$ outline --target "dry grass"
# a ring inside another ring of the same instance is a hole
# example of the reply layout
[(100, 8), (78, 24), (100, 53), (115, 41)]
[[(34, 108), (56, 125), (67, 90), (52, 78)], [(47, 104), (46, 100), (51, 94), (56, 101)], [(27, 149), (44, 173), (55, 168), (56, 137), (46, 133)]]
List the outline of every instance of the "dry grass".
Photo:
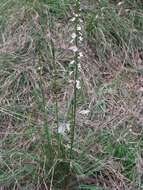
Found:
[[(138, 190), (142, 189), (142, 178), (143, 174), (142, 169), (142, 149), (143, 143), (142, 134), (143, 118), (142, 101), (143, 89), (142, 83), (143, 79), (142, 66), (143, 62), (142, 41), (142, 21), (133, 21), (142, 17), (142, 8), (136, 8), (125, 5), (111, 8), (116, 10), (116, 18), (113, 17), (114, 12), (103, 11), (110, 8), (99, 4), (96, 13), (83, 7), (82, 14), (84, 22), (83, 31), (84, 37), (84, 41), (81, 45), (81, 50), (83, 54), (81, 61), (81, 69), (80, 73), (81, 87), (77, 95), (78, 99), (77, 104), (77, 119), (76, 140), (74, 146), (74, 151), (77, 158), (73, 159), (72, 162), (75, 174), (70, 178), (68, 186), (64, 186), (65, 189), (71, 189), (78, 188), (80, 183), (83, 187), (80, 189), (88, 189), (92, 190), (99, 186), (103, 189), (120, 190)], [(71, 34), (73, 27), (70, 21), (72, 9), (71, 6), (65, 16), (59, 14), (63, 19), (55, 17), (53, 35), (51, 36), (47, 23), (49, 19), (45, 7), (42, 13), (40, 9), (25, 4), (18, 9), (14, 5), (14, 9), (9, 8), (10, 13), (10, 17), (2, 18), (7, 20), (1, 29), (0, 44), (0, 189), (15, 189), (19, 190), (26, 189), (50, 189), (52, 180), (57, 184), (59, 172), (68, 166), (60, 160), (55, 160), (51, 168), (47, 172), (46, 160), (46, 156), (41, 148), (42, 145), (46, 144), (44, 128), (45, 114), (43, 107), (42, 97), (44, 93), (47, 118), (50, 127), (53, 132), (53, 143), (56, 148), (57, 146), (55, 139), (55, 123), (56, 123), (54, 102), (55, 100), (55, 89), (58, 94), (59, 122), (66, 123), (70, 121), (70, 114), (71, 104), (74, 94), (74, 90), (71, 81), (73, 77), (70, 73), (69, 63), (75, 57), (70, 49)], [(53, 68), (50, 51), (50, 38), (54, 39), (55, 45), (57, 70), (58, 72), (56, 88), (53, 78)], [(64, 150), (68, 150), (69, 134), (64, 139)], [(52, 178), (53, 167), (57, 169), (56, 177)], [(88, 110), (91, 112), (86, 115), (81, 114), (81, 110)], [(60, 165), (56, 166), (58, 161), (64, 165), (63, 169)], [(65, 155), (65, 160), (68, 160), (67, 155)], [(41, 81), (43, 91), (41, 93)], [(127, 13), (126, 9), (130, 9)], [(137, 22), (141, 22), (140, 26)]]

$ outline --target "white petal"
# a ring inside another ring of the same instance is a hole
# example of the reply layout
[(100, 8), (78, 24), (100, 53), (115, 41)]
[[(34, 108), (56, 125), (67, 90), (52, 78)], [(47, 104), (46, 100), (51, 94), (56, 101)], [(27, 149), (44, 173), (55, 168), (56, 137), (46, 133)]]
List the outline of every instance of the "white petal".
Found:
[(81, 110), (79, 113), (83, 115), (88, 115), (90, 111), (88, 110)]
[(83, 53), (81, 52), (79, 52), (79, 58), (83, 57)]
[(78, 50), (79, 49), (75, 46), (71, 46), (73, 47), (68, 48), (74, 52), (77, 52)]
[(78, 70), (81, 71), (81, 64), (79, 62), (78, 66)]
[(72, 33), (72, 36), (71, 34), (72, 39), (75, 39), (77, 35), (75, 34), (77, 33)]
[(78, 80), (76, 80), (76, 87), (77, 89), (81, 89), (80, 81)]
[(73, 73), (73, 71), (72, 71), (69, 73), (70, 77)]
[(81, 42), (83, 41), (83, 37), (80, 36), (79, 39), (80, 43)]
[(81, 31), (81, 26), (77, 26), (77, 30), (80, 31)]
[(73, 22), (74, 22), (76, 18), (74, 17), (70, 20)]
[(39, 66), (37, 69), (37, 70), (41, 70), (42, 68)]
[(117, 5), (119, 6), (125, 3), (121, 1), (121, 3), (120, 1)]
[(75, 62), (73, 59), (70, 63), (70, 65), (73, 65)]

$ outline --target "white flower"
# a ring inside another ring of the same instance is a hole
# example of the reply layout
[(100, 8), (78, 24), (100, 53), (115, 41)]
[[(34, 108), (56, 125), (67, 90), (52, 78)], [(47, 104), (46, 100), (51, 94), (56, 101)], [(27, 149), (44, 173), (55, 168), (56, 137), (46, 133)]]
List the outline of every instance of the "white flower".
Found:
[(73, 47), (68, 48), (74, 52), (77, 52), (78, 50), (79, 49), (75, 46), (71, 46)]
[(74, 41), (74, 39), (70, 40), (70, 41), (71, 45)]
[(69, 73), (70, 77), (73, 73), (73, 71), (72, 71)]
[(90, 111), (88, 110), (81, 110), (79, 113), (83, 115), (88, 115)]
[(81, 31), (81, 26), (77, 26), (77, 31)]
[(70, 20), (73, 22), (74, 22), (76, 18), (74, 17)]
[(81, 64), (79, 62), (78, 66), (78, 70), (81, 71)]
[(59, 133), (63, 135), (65, 135), (66, 130), (68, 133), (70, 130), (70, 124), (68, 123), (61, 123), (59, 124), (58, 133)]
[(73, 60), (68, 64), (72, 65), (76, 62)]
[(131, 9), (124, 9), (126, 10), (124, 11), (128, 13), (130, 10)]
[(121, 1), (121, 3), (120, 1), (117, 5), (119, 6), (125, 3)]
[(115, 141), (120, 142), (120, 138), (116, 138), (118, 139)]
[(71, 37), (73, 38), (71, 39), (75, 39), (77, 37), (76, 33), (72, 33)]
[(37, 68), (38, 71), (42, 69), (40, 66)]
[(76, 80), (76, 87), (77, 89), (81, 89), (80, 81), (78, 80)]
[(83, 41), (83, 37), (81, 35), (79, 38), (80, 43), (81, 42)]
[(79, 58), (83, 57), (83, 53), (81, 52), (79, 52)]

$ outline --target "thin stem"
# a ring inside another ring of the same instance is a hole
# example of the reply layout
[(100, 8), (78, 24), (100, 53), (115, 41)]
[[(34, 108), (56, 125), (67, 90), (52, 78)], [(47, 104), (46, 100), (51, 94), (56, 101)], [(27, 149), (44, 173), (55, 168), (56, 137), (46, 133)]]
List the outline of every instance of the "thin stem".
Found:
[[(71, 132), (71, 142), (70, 153), (70, 157), (72, 157), (73, 147), (74, 142), (75, 138), (75, 134), (76, 122), (76, 117), (77, 101), (77, 85), (78, 71), (78, 67), (79, 61), (78, 56), (79, 52), (77, 51), (75, 52), (74, 63), (74, 69), (75, 67), (74, 74), (74, 93), (73, 104), (73, 108), (72, 112), (73, 112), (72, 116), (73, 118)], [(79, 35), (77, 28), (77, 27), (79, 23), (79, 19), (80, 18), (76, 17), (75, 24), (75, 30), (76, 36), (75, 41), (75, 45), (78, 49), (79, 43), (78, 45)], [(79, 15), (80, 9), (80, 1), (78, 0), (78, 1), (76, 0), (76, 14)]]
[(54, 93), (55, 105), (55, 113), (56, 125), (57, 135), (58, 151), (59, 157), (61, 153), (62, 141), (60, 134), (58, 133), (59, 125), (59, 114), (58, 99), (58, 88), (57, 79), (58, 75), (56, 63), (55, 51), (55, 47), (54, 42), (52, 38), (53, 35), (52, 35), (54, 28), (54, 24), (53, 19), (51, 15), (49, 15), (50, 20), (49, 24), (50, 34), (51, 52), (52, 56), (52, 62), (54, 73), (53, 71), (53, 75), (54, 85), (53, 86), (54, 90), (53, 88)]
[(73, 119), (71, 133), (71, 146), (70, 155), (72, 156), (73, 145), (75, 137), (76, 120), (76, 116), (77, 102), (77, 91), (76, 84), (78, 73), (78, 55), (76, 52), (75, 59), (75, 67), (74, 82), (74, 92), (73, 107), (73, 111), (72, 109), (73, 113)]

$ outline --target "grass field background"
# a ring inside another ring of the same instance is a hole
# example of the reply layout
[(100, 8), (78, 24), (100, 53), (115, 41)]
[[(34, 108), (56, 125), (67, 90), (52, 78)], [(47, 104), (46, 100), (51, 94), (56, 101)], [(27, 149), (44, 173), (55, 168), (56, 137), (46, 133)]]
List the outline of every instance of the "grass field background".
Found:
[[(143, 190), (143, 184), (143, 4), (141, 0), (112, 1), (108, 0), (92, 1), (80, 0), (80, 10), (75, 0), (0, 0), (0, 7), (0, 190), (7, 190), (120, 190)], [(72, 22), (76, 11), (80, 14), (82, 39), (80, 43), (80, 69), (77, 68), (78, 61), (74, 52), (77, 39), (73, 40), (73, 34), (76, 30), (77, 23)]]

